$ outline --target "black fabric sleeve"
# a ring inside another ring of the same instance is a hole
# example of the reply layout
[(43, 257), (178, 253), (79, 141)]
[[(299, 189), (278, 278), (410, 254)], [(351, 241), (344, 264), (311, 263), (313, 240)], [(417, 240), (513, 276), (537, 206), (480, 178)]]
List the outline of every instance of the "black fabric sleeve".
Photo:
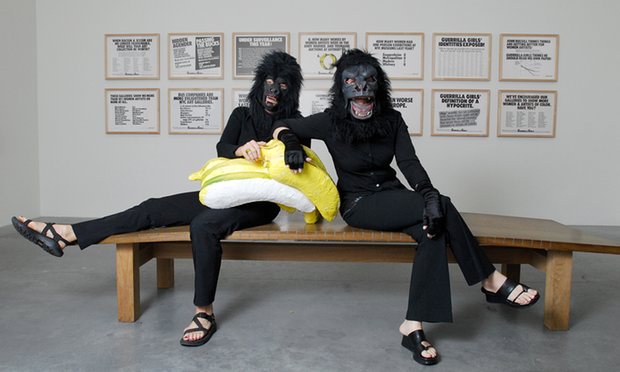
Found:
[(332, 123), (331, 116), (327, 113), (319, 113), (312, 115), (305, 118), (280, 120), (275, 123), (273, 127), (274, 130), (279, 127), (287, 127), (302, 140), (303, 144), (305, 139), (319, 139), (324, 140), (327, 136)]
[(216, 146), (218, 157), (232, 158), (236, 158), (235, 151), (240, 146), (238, 143), (242, 128), (242, 124), (245, 119), (247, 108), (237, 107), (231, 114), (219, 141)]
[(416, 191), (420, 191), (424, 188), (432, 187), (432, 185), (429, 177), (416, 154), (412, 141), (407, 129), (408, 128), (399, 113), (396, 131), (395, 146), (395, 155), (398, 166), (411, 187)]

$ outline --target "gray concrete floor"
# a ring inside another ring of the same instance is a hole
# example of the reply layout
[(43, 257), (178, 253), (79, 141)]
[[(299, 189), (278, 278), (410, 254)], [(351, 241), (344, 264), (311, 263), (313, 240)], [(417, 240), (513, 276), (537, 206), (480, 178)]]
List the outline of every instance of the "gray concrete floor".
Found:
[[(620, 362), (618, 343), (620, 336), (620, 255), (576, 254), (574, 259), (571, 328), (569, 332), (549, 332), (542, 326), (543, 302), (526, 311), (485, 303), (477, 286), (467, 288), (456, 265), (450, 265), (455, 322), (451, 324), (429, 324), (426, 333), (442, 355), (440, 365), (425, 368), (413, 362), (410, 353), (400, 346), (398, 329), (405, 312), (410, 269), (407, 264), (364, 264), (224, 261), (215, 306), (219, 329), (207, 346), (196, 348), (181, 348), (178, 341), (192, 314), (193, 277), (191, 260), (176, 260), (176, 287), (168, 290), (156, 290), (154, 262), (146, 264), (141, 270), (143, 315), (135, 324), (119, 323), (116, 319), (114, 251), (111, 246), (94, 246), (84, 251), (71, 247), (62, 259), (55, 258), (18, 236), (10, 226), (0, 227), (0, 371), (104, 371), (113, 370), (136, 371), (210, 370), (217, 371), (416, 371), (616, 371)], [(526, 266), (521, 275), (526, 284), (542, 289), (544, 275)], [(620, 241), (620, 228), (588, 227), (589, 231), (601, 233)]]

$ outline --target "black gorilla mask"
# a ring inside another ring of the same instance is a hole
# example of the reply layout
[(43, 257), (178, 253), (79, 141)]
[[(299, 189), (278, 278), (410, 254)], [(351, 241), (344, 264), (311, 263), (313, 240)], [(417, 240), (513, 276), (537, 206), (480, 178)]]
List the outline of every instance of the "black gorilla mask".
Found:
[(262, 104), (265, 109), (270, 112), (277, 110), (278, 104), (284, 96), (288, 93), (288, 89), (289, 85), (287, 80), (283, 78), (279, 77), (273, 77), (269, 76), (264, 82), (263, 87), (263, 97)]
[(262, 58), (255, 71), (254, 81), (249, 93), (248, 98), (252, 115), (256, 118), (284, 119), (293, 117), (298, 115), (299, 99), (303, 79), (300, 67), (295, 58), (284, 52), (278, 51), (274, 51), (267, 54)]
[(377, 70), (372, 66), (368, 64), (353, 66), (348, 67), (342, 71), (342, 92), (345, 99), (345, 103), (349, 112), (355, 119), (364, 120), (368, 119), (372, 117), (375, 105), (375, 93), (378, 89)]

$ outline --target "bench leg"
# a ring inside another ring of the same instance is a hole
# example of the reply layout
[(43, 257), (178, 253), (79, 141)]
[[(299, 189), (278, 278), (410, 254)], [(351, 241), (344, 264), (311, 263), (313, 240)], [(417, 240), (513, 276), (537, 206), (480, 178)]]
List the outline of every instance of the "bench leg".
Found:
[(163, 289), (166, 288), (172, 288), (174, 285), (174, 259), (164, 258), (156, 258), (157, 268), (157, 288)]
[(140, 251), (139, 244), (117, 244), (116, 249), (116, 270), (117, 290), (118, 312), (118, 320), (121, 322), (134, 322), (140, 317), (140, 279), (139, 275), (140, 259)]
[(502, 274), (518, 283), (520, 282), (520, 264), (502, 264), (501, 267), (501, 272)]
[(566, 331), (569, 327), (570, 301), (572, 278), (572, 252), (548, 251), (546, 262), (546, 279), (545, 292), (544, 315), (544, 324), (549, 330), (556, 331)]

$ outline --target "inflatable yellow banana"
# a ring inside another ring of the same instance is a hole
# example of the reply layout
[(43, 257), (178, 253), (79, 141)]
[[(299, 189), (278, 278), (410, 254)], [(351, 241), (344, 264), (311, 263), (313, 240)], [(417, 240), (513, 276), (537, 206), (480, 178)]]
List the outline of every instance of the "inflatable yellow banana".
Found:
[[(305, 153), (313, 160), (305, 165), (303, 171), (299, 174), (293, 174), (284, 162), (284, 146), (279, 140), (272, 140), (261, 148), (261, 161), (252, 162), (242, 158), (233, 159), (221, 158), (216, 158), (209, 161), (198, 171), (191, 174), (189, 180), (201, 180), (201, 189), (199, 196), (202, 203), (208, 205), (205, 201), (208, 197), (210, 186), (224, 182), (255, 179), (271, 180), (299, 191), (317, 208), (308, 212), (306, 207), (302, 208), (305, 213), (304, 218), (307, 223), (315, 223), (319, 217), (319, 213), (328, 221), (333, 220), (337, 213), (339, 202), (339, 197), (336, 187), (316, 153), (304, 146)], [(253, 192), (252, 198), (256, 198), (257, 187), (262, 187), (266, 190), (258, 190), (259, 193), (264, 191), (264, 195), (258, 199), (278, 202), (285, 210), (289, 210), (296, 205), (300, 205), (299, 200), (293, 202), (290, 198), (301, 199), (301, 196), (296, 196), (287, 189), (283, 191), (278, 191), (278, 195), (272, 195), (277, 185), (273, 183), (257, 182), (256, 187), (249, 187), (245, 181), (243, 189), (223, 188), (219, 184), (218, 190), (232, 190), (226, 197), (218, 195), (217, 205), (222, 208), (221, 203), (226, 203), (230, 207), (248, 202), (246, 196), (240, 194)], [(282, 199), (285, 194), (290, 200)]]

